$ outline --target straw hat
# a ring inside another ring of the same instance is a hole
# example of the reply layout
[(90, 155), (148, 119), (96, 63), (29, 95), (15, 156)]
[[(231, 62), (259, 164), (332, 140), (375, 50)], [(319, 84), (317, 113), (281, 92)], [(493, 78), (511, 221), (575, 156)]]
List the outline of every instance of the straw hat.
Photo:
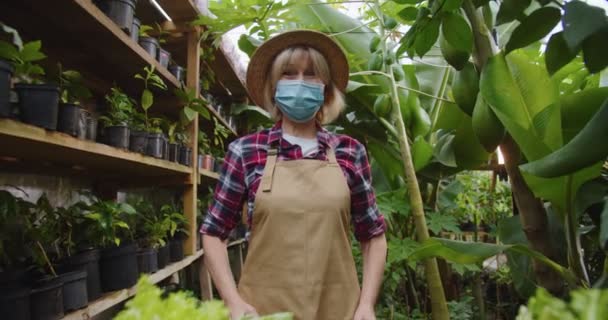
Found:
[(320, 32), (309, 30), (295, 30), (282, 33), (268, 40), (256, 49), (249, 63), (247, 74), (247, 88), (250, 96), (254, 103), (260, 106), (263, 105), (264, 95), (263, 91), (266, 80), (275, 57), (286, 48), (294, 46), (305, 46), (313, 48), (320, 52), (324, 56), (328, 63), (332, 79), (339, 90), (344, 91), (347, 86), (349, 75), (349, 69), (347, 60), (345, 54), (334, 40)]

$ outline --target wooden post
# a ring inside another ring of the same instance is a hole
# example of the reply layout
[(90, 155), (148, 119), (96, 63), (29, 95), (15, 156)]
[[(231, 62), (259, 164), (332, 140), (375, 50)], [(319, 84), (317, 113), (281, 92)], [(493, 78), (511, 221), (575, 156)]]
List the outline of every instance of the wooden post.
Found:
[[(198, 117), (195, 117), (189, 128), (190, 146), (192, 149), (192, 169), (189, 181), (185, 188), (183, 198), (185, 216), (189, 224), (189, 237), (185, 244), (185, 254), (190, 255), (196, 253), (196, 243), (198, 228), (196, 218), (197, 211), (198, 163), (198, 149), (197, 145), (198, 141)], [(187, 49), (187, 86), (189, 90), (195, 90), (198, 94), (199, 88), (200, 58), (200, 51), (199, 42), (200, 32), (197, 27), (188, 32), (187, 37), (188, 48)]]

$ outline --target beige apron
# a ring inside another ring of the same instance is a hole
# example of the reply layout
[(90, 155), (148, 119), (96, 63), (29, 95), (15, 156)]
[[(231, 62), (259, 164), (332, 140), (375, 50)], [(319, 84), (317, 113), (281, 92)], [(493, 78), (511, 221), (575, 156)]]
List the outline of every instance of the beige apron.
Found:
[(328, 161), (306, 159), (277, 162), (277, 149), (270, 149), (259, 189), (255, 198), (250, 245), (242, 276), (239, 283), (239, 291), (244, 300), (256, 308), (260, 316), (278, 312), (293, 312), (296, 320), (307, 320), (352, 319), (359, 299), (360, 290), (350, 243), (350, 191), (342, 171), (337, 162), (333, 150), (328, 149)]

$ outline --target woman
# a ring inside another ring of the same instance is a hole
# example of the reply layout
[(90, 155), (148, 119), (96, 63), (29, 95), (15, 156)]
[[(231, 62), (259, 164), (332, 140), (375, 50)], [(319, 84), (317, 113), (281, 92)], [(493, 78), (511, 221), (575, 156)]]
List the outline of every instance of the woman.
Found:
[[(247, 74), (247, 87), (253, 102), (266, 108), (278, 121), (273, 128), (240, 138), (230, 144), (224, 165), (209, 212), (201, 229), (207, 267), (220, 294), (230, 310), (233, 320), (245, 314), (260, 315), (285, 311), (293, 312), (296, 319), (308, 320), (319, 319), (374, 319), (374, 305), (382, 279), (386, 254), (385, 223), (377, 208), (365, 149), (361, 143), (347, 136), (330, 133), (319, 125), (335, 119), (344, 105), (342, 93), (348, 83), (348, 65), (345, 55), (334, 41), (320, 32), (304, 30), (285, 32), (269, 40), (258, 48), (251, 59)], [(241, 205), (246, 201), (248, 205), (248, 224), (251, 230), (249, 251), (237, 290), (229, 265), (225, 240), (240, 219)], [(355, 235), (361, 244), (364, 262), (363, 283), (360, 289), (352, 255), (349, 230), (351, 221), (354, 225)]]

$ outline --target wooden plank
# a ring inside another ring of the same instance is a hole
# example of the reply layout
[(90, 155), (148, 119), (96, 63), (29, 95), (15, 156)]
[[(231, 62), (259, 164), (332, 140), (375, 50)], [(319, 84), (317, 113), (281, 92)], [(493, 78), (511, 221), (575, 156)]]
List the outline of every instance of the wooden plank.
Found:
[(129, 178), (140, 176), (149, 177), (173, 177), (178, 176), (185, 177), (192, 172), (192, 168), (175, 163), (116, 148), (91, 141), (79, 139), (63, 133), (48, 131), (38, 127), (7, 119), (0, 119), (0, 157), (8, 157), (30, 162), (34, 165), (42, 160), (67, 166), (77, 167), (82, 171), (99, 176), (109, 174), (110, 178), (120, 174), (128, 174)]
[[(62, 319), (67, 320), (81, 320), (88, 319), (128, 299), (136, 294), (137, 290), (136, 286), (125, 289), (107, 293), (98, 299), (90, 303), (86, 308), (75, 311), (68, 314)], [(167, 278), (177, 272), (185, 268), (203, 256), (203, 250), (200, 250), (192, 255), (186, 257), (182, 260), (169, 265), (153, 274), (148, 275), (150, 281), (155, 284)]]

